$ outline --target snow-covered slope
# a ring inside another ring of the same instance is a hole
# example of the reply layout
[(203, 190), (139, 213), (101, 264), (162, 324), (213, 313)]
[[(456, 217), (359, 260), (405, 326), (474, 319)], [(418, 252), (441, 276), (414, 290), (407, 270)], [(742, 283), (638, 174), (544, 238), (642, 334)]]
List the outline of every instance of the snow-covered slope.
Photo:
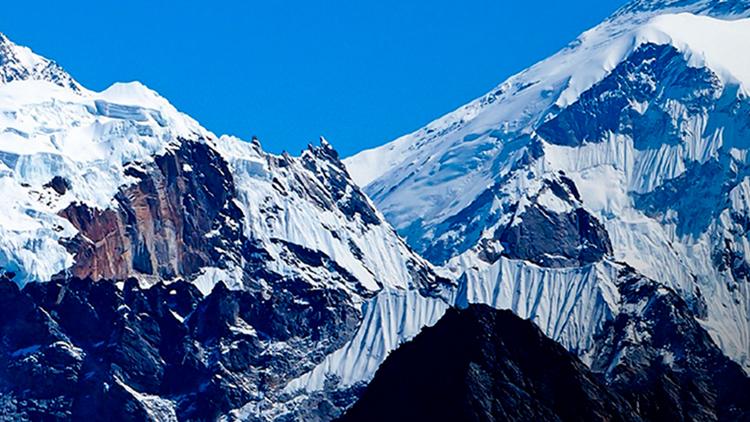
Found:
[[(471, 305), (464, 309), (451, 309), (442, 320), (388, 357), (360, 399), (343, 417), (342, 421), (379, 421), (410, 422), (416, 420), (447, 420), (590, 421), (613, 420), (621, 421), (706, 420), (731, 421), (746, 420), (750, 415), (750, 404), (747, 400), (750, 378), (743, 376), (742, 369), (720, 353), (695, 321), (688, 317), (676, 324), (668, 316), (684, 313), (684, 305), (666, 291), (648, 303), (647, 321), (626, 314), (613, 325), (625, 326), (640, 337), (640, 344), (669, 348), (671, 355), (669, 361), (661, 362), (657, 355), (622, 355), (619, 359), (635, 361), (629, 368), (605, 380), (558, 344), (548, 338), (533, 324), (509, 312), (482, 305)], [(628, 290), (641, 292), (641, 297), (633, 297), (632, 307), (639, 307), (642, 297), (651, 294), (650, 285), (634, 282)], [(622, 343), (632, 341), (628, 337), (614, 340)], [(659, 369), (644, 374), (649, 366)], [(620, 353), (615, 345), (611, 353)], [(686, 344), (692, 349), (685, 354)]]
[[(750, 1), (663, 1), (632, 1), (600, 25), (588, 31), (557, 54), (510, 78), (486, 95), (408, 135), (345, 160), (348, 169), (409, 244), (451, 274), (469, 281), (469, 291), (494, 292), (496, 305), (519, 310), (517, 291), (509, 287), (521, 283), (518, 270), (510, 271), (507, 259), (516, 260), (523, 273), (534, 273), (534, 266), (571, 268), (570, 275), (544, 285), (561, 302), (578, 302), (581, 272), (594, 262), (623, 262), (680, 293), (700, 321), (726, 354), (750, 370), (750, 256), (745, 189), (750, 131), (750, 61), (744, 51), (750, 51)], [(533, 318), (549, 335), (583, 354), (577, 334), (559, 332), (560, 316), (545, 307), (520, 312)], [(582, 227), (580, 221), (601, 222), (613, 247), (590, 261), (571, 256), (572, 251), (589, 245), (598, 224)], [(564, 316), (589, 338), (603, 320), (587, 314), (572, 318)], [(561, 177), (570, 181), (568, 193), (550, 196), (543, 188)], [(487, 293), (469, 299), (486, 303)], [(609, 283), (602, 281), (597, 289), (607, 291)]]

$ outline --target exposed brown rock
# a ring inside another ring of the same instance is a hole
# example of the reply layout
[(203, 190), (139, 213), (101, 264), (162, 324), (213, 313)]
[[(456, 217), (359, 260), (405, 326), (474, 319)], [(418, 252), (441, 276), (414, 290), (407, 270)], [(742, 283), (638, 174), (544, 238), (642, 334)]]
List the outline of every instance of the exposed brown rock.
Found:
[[(155, 158), (154, 163), (144, 166), (132, 165), (125, 170), (128, 175), (138, 180), (135, 184), (124, 187), (115, 197), (117, 205), (111, 209), (100, 210), (81, 204), (73, 204), (60, 213), (78, 229), (76, 237), (66, 242), (66, 247), (76, 255), (76, 261), (71, 271), (73, 276), (97, 279), (123, 279), (136, 274), (153, 275), (168, 279), (180, 276), (189, 276), (205, 265), (215, 265), (223, 259), (216, 246), (242, 241), (241, 212), (232, 201), (235, 191), (233, 180), (226, 163), (210, 146), (201, 142), (183, 141), (180, 147)], [(207, 238), (206, 234), (217, 229), (221, 234)]]

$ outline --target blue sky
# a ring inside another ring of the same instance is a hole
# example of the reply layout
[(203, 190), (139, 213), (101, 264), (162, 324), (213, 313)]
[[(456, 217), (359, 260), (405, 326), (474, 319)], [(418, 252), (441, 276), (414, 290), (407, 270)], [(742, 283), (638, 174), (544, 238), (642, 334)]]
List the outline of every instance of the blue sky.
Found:
[(620, 1), (582, 0), (561, 1), (475, 0), (453, 1), (442, 0), (420, 1), (395, 0), (363, 1), (184, 1), (134, 0), (123, 2), (70, 0), (65, 2), (40, 0), (6, 2), (0, 15), (0, 32), (58, 62), (86, 86), (100, 91), (116, 81), (138, 80), (156, 90), (216, 134), (229, 133), (248, 139), (257, 134), (267, 151), (296, 153), (323, 134), (345, 156), (386, 142), (415, 129), (481, 95), (511, 75), (548, 56), (619, 7)]

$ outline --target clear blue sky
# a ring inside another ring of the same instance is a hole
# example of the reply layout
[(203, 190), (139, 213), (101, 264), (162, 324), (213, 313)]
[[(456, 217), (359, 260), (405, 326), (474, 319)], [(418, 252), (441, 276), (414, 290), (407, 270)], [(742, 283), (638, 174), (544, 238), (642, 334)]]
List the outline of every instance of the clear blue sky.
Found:
[(256, 133), (266, 149), (277, 153), (285, 149), (295, 154), (323, 133), (344, 156), (390, 141), (487, 92), (509, 76), (550, 55), (618, 8), (622, 2), (603, 0), (479, 0), (277, 1), (175, 1), (141, 0), (115, 1), (4, 1), (0, 15), (0, 32), (61, 64), (83, 84), (98, 91), (117, 81), (139, 80), (157, 91), (217, 134), (228, 133), (248, 139)]

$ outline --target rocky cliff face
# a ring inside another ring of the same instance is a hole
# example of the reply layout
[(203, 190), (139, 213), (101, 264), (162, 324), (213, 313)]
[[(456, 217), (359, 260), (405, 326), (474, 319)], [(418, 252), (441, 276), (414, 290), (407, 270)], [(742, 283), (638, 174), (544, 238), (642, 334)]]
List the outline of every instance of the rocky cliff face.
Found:
[(750, 405), (747, 400), (750, 380), (740, 366), (725, 356), (696, 320), (696, 316), (678, 294), (637, 274), (632, 268), (623, 268), (619, 274), (622, 312), (604, 327), (593, 355), (592, 370), (601, 375), (610, 387), (629, 401), (644, 420), (745, 420), (750, 417)]
[(499, 244), (502, 249), (502, 255), (514, 259), (524, 260), (545, 267), (566, 267), (581, 266), (597, 262), (612, 254), (612, 246), (607, 232), (599, 220), (584, 209), (574, 183), (569, 179), (562, 175), (554, 179), (546, 181), (538, 192), (527, 200), (517, 202), (510, 209), (514, 214), (508, 225), (498, 227), (492, 237), (483, 239), (485, 247), (481, 251), (482, 256), (490, 263), (496, 262), (492, 258), (493, 244)]
[(67, 244), (70, 253), (76, 256), (76, 262), (68, 271), (76, 277), (98, 279), (123, 279), (136, 275), (166, 280), (194, 276), (202, 268), (214, 265), (228, 267), (226, 261), (243, 255), (243, 251), (251, 247), (242, 230), (242, 212), (236, 203), (234, 182), (226, 162), (208, 145), (199, 141), (184, 141), (176, 148), (156, 157), (151, 164), (129, 163), (124, 174), (135, 179), (135, 183), (125, 186), (114, 196), (116, 207), (102, 210), (78, 203), (73, 203), (61, 211), (60, 215), (72, 223), (78, 232)]

